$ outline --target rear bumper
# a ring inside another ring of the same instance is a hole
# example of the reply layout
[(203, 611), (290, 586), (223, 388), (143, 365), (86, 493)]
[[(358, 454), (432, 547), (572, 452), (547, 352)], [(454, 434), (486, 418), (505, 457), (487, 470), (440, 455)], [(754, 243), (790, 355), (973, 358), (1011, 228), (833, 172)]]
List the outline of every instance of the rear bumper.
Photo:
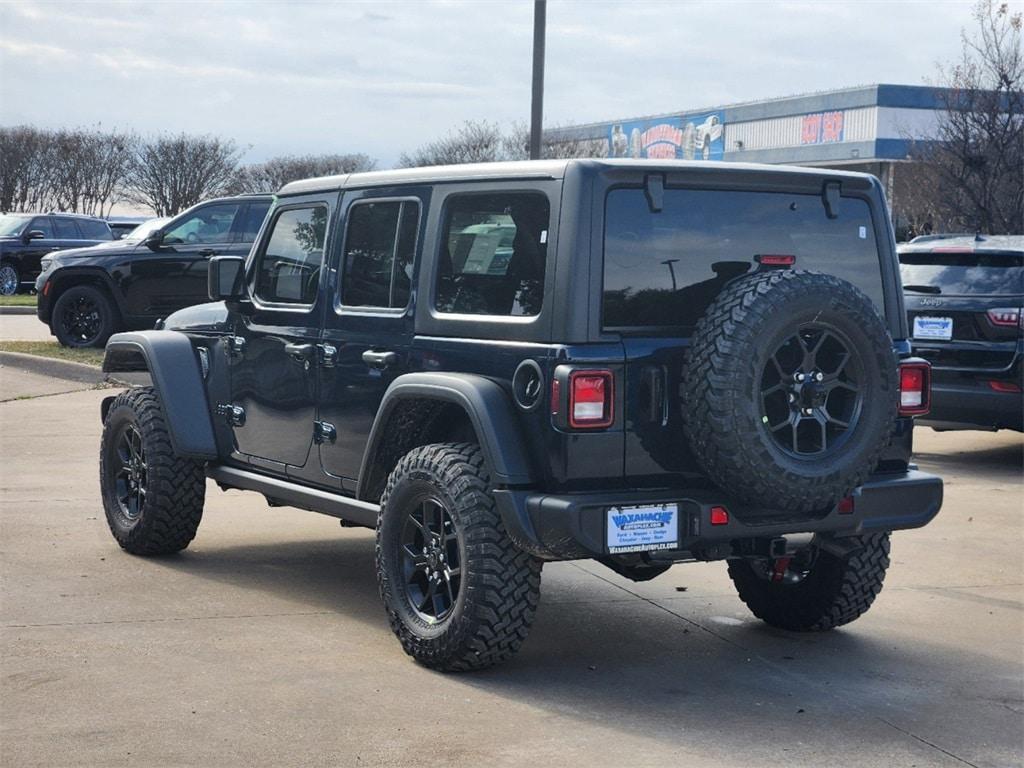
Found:
[(932, 388), (932, 398), (930, 412), (917, 420), (919, 424), (943, 428), (1011, 429), (1024, 432), (1024, 396), (1019, 392), (999, 392), (992, 389), (987, 379), (962, 376), (953, 381), (944, 381), (936, 375)]
[[(532, 491), (499, 490), (494, 493), (506, 530), (519, 547), (545, 560), (562, 560), (601, 557), (609, 555), (605, 536), (607, 511), (610, 507), (668, 503), (678, 503), (679, 547), (668, 553), (679, 558), (718, 559), (732, 554), (734, 543), (754, 539), (769, 539), (795, 533), (825, 533), (838, 536), (923, 527), (938, 513), (944, 496), (941, 478), (914, 470), (902, 474), (876, 475), (854, 492), (853, 512), (841, 513), (836, 509), (817, 515), (783, 517), (745, 509), (720, 492), (701, 490), (632, 491), (616, 493), (549, 495)], [(728, 524), (710, 525), (711, 506), (725, 506), (730, 512)]]

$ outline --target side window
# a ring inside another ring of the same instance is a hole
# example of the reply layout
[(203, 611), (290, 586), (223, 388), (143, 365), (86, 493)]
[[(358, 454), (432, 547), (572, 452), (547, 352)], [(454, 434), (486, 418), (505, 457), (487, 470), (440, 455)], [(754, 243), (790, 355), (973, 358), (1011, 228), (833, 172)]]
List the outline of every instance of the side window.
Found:
[(247, 207), (239, 236), (242, 243), (253, 243), (255, 240), (271, 205), (270, 201), (251, 202)]
[(316, 298), (322, 262), (328, 211), (324, 205), (287, 209), (279, 212), (274, 220), (268, 241), (258, 258), (255, 294), (257, 298), (265, 302), (300, 304), (313, 304)]
[(43, 232), (46, 239), (54, 239), (55, 237), (54, 230), (49, 216), (40, 216), (33, 219), (27, 231), (35, 231), (37, 230)]
[(238, 203), (221, 203), (202, 207), (178, 221), (166, 232), (163, 243), (167, 245), (182, 244), (216, 244), (229, 242), (233, 220), (239, 208)]
[(414, 201), (357, 202), (349, 208), (344, 254), (341, 303), (346, 306), (360, 306), (390, 308), (404, 308), (408, 305), (419, 218), (419, 204)]
[(547, 197), (538, 193), (500, 193), (502, 194), (452, 196), (449, 200), (445, 215), (435, 305), (439, 312), (504, 316), (531, 316), (539, 314), (542, 303), (550, 209)]
[(112, 240), (113, 236), (109, 227), (106, 223), (93, 219), (79, 219), (77, 224), (83, 238), (89, 240)]
[(82, 238), (73, 220), (65, 217), (57, 216), (52, 218), (55, 232), (58, 239), (70, 239), (75, 240)]

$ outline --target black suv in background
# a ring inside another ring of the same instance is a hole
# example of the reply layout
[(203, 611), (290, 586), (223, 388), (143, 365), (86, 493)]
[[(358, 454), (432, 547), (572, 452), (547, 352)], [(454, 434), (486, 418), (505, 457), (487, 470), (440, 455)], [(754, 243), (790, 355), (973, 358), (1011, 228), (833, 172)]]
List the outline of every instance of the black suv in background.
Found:
[(0, 216), (0, 295), (12, 295), (22, 290), (31, 288), (40, 272), (40, 261), (45, 256), (64, 249), (86, 247), (113, 240), (112, 232), (104, 220), (90, 216), (62, 213), (37, 214), (29, 213), (15, 213)]
[(899, 259), (914, 353), (932, 362), (933, 380), (933, 401), (930, 414), (919, 421), (939, 429), (1024, 429), (1024, 381), (1021, 374), (1024, 355), (1024, 319), (1024, 236), (983, 236), (979, 235), (907, 244), (899, 248)]
[(102, 501), (113, 536), (128, 553), (153, 556), (186, 548), (201, 522), (208, 477), (223, 487), (261, 492), (271, 504), (310, 509), (375, 529), (377, 582), (391, 626), (407, 653), (429, 667), (445, 670), (477, 669), (507, 658), (522, 644), (537, 609), (543, 561), (593, 559), (637, 582), (658, 576), (676, 562), (724, 561), (741, 598), (761, 620), (792, 631), (823, 631), (853, 621), (873, 604), (889, 564), (889, 531), (923, 526), (940, 510), (942, 483), (911, 466), (912, 416), (927, 411), (928, 364), (911, 355), (892, 232), (880, 183), (871, 176), (828, 170), (697, 162), (572, 160), (383, 171), (294, 182), (282, 188), (249, 258), (220, 257), (210, 260), (210, 303), (177, 311), (157, 330), (116, 334), (106, 345), (104, 371), (149, 371), (153, 383), (104, 400), (100, 468)]
[(215, 199), (198, 204), (173, 218), (132, 233), (130, 237), (98, 247), (68, 251), (44, 258), (36, 286), (39, 295), (37, 314), (63, 345), (72, 347), (103, 346), (110, 334), (122, 330), (152, 328), (156, 320), (184, 307), (207, 300), (207, 263), (212, 256), (247, 256), (272, 202), (271, 194)]

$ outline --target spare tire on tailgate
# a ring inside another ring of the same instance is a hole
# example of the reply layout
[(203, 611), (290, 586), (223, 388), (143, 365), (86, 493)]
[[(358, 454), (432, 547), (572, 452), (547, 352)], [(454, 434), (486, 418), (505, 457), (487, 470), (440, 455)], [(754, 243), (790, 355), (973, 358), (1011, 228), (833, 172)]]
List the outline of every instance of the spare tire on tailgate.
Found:
[(746, 276), (728, 285), (706, 311), (695, 330), (683, 377), (685, 428), (693, 452), (707, 475), (739, 502), (760, 508), (805, 512), (830, 508), (868, 477), (889, 440), (897, 410), (897, 367), (889, 333), (869, 298), (850, 283), (829, 275), (797, 270), (774, 270)]

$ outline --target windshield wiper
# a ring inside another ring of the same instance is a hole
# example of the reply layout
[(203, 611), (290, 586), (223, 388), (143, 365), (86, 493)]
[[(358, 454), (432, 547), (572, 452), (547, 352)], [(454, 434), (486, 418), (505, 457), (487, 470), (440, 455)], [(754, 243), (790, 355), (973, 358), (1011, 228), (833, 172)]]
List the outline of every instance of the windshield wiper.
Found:
[(941, 288), (937, 286), (929, 285), (904, 284), (902, 289), (909, 291), (934, 294), (941, 294)]

